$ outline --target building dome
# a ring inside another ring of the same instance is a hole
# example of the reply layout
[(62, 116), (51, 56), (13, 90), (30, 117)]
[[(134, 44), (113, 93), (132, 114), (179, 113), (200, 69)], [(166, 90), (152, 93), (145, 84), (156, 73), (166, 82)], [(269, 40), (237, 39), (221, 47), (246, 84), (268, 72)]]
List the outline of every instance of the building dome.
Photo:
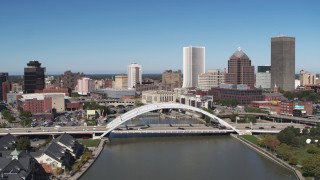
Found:
[(229, 58), (232, 59), (239, 59), (237, 58), (244, 59), (249, 59), (249, 57), (244, 53), (240, 47), (238, 47), (237, 51), (233, 53), (233, 55)]

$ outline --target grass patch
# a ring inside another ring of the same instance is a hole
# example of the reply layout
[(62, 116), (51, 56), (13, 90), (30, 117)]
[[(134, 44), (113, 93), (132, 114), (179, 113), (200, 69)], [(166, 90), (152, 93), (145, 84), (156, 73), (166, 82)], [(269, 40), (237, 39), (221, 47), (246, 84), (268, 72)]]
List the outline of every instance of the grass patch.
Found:
[(83, 140), (78, 140), (79, 143), (82, 144), (87, 147), (97, 147), (99, 145), (100, 141), (99, 139), (91, 140), (93, 139), (85, 139)]
[(241, 137), (256, 145), (258, 145), (258, 138), (252, 135), (242, 135)]

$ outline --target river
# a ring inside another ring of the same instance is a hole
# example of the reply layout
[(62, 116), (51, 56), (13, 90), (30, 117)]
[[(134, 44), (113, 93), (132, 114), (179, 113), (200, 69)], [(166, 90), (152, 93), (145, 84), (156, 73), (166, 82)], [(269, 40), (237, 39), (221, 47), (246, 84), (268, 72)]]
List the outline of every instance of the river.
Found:
[(219, 136), (202, 136), (180, 137), (164, 137), (158, 138), (154, 137), (134, 138), (112, 138), (110, 143), (107, 144), (99, 157), (89, 170), (81, 177), (81, 180), (94, 180), (98, 179), (121, 180), (214, 180), (212, 179), (221, 180), (252, 180), (292, 180), (296, 178), (292, 172), (268, 159), (267, 159), (237, 140), (228, 135), (223, 135)]

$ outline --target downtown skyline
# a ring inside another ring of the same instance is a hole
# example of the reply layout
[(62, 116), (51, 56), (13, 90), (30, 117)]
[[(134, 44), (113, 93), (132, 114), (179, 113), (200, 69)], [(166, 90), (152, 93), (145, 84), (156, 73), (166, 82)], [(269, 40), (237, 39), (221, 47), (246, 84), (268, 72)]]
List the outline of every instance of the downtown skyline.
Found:
[(0, 32), (1, 36), (0, 49), (1, 72), (7, 72), (11, 75), (22, 75), (25, 64), (32, 60), (38, 60), (47, 70), (47, 74), (61, 74), (66, 70), (91, 74), (126, 73), (128, 64), (135, 62), (141, 64), (144, 73), (162, 73), (165, 69), (182, 70), (183, 62), (183, 46), (204, 46), (206, 50), (205, 69), (226, 69), (229, 57), (239, 46), (247, 53), (254, 66), (271, 65), (271, 38), (281, 34), (296, 37), (296, 73), (302, 69), (319, 74), (319, 57), (316, 53), (320, 46), (320, 39), (318, 35), (320, 28), (318, 21), (320, 3), (316, 1), (308, 1), (308, 3), (300, 1), (280, 2), (276, 1), (260, 2), (254, 2), (249, 0), (224, 2), (168, 0), (162, 1), (119, 1), (110, 1), (95, 1), (91, 2), (81, 1), (30, 1), (26, 2), (10, 1), (0, 3)]

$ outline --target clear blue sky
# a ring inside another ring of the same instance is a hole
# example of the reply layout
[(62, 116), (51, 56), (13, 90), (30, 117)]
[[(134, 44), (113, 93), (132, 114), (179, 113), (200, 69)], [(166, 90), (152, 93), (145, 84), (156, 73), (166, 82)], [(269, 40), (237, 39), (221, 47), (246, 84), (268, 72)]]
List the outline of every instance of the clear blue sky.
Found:
[(182, 69), (182, 46), (206, 46), (206, 69), (226, 68), (228, 59), (239, 45), (251, 59), (254, 66), (270, 64), (270, 38), (282, 34), (296, 37), (296, 72), (302, 69), (318, 73), (320, 72), (320, 0), (314, 0), (270, 0), (266, 1), (248, 0), (226, 0), (222, 1), (206, 0), (104, 0), (98, 1), (88, 0), (0, 0), (0, 70), (12, 74), (23, 74), (23, 69), (29, 60), (39, 60), (47, 69), (47, 74), (59, 74), (67, 70), (77, 71), (88, 73), (126, 73), (128, 64), (136, 62), (142, 65), (143, 73), (160, 73), (167, 69)]

